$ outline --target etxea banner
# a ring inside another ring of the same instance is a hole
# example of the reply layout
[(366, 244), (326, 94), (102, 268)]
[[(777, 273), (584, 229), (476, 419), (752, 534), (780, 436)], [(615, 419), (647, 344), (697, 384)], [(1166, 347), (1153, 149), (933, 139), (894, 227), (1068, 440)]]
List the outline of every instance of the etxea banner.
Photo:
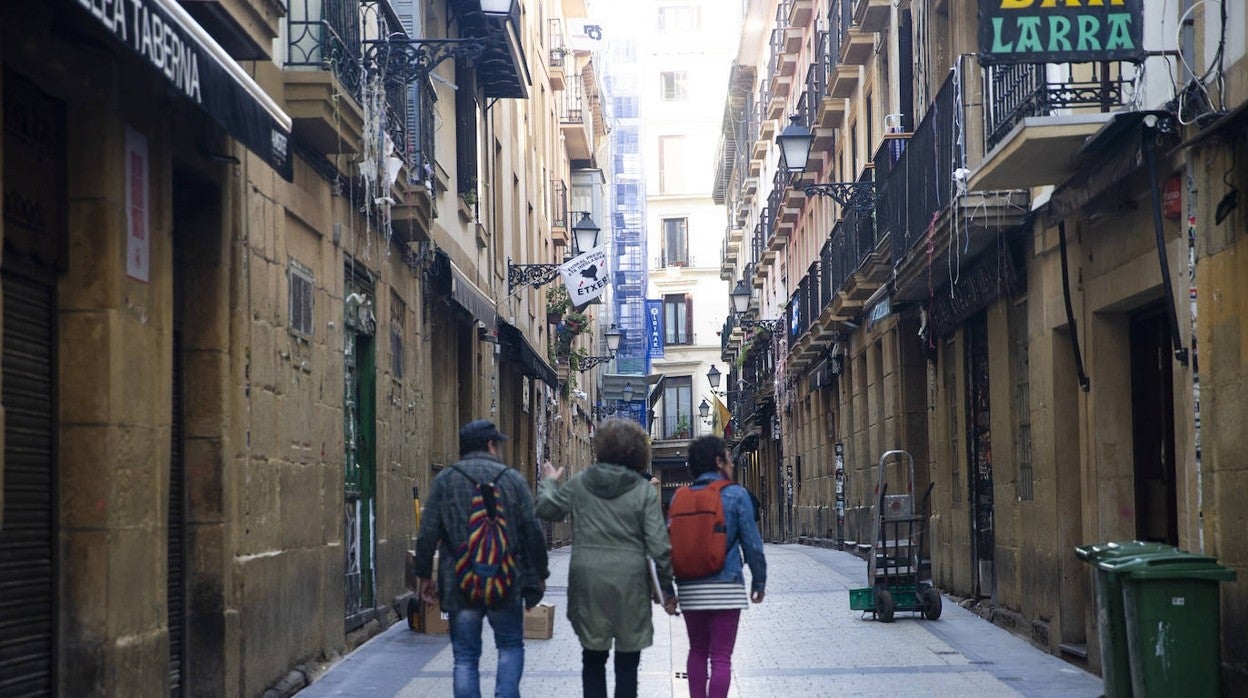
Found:
[(980, 61), (984, 64), (1045, 63), (1116, 61), (1138, 61), (1145, 55), (1143, 44), (1143, 0), (979, 0), (978, 44)]
[(608, 244), (603, 244), (568, 261), (559, 268), (573, 306), (578, 307), (585, 305), (602, 294), (609, 281), (608, 256)]

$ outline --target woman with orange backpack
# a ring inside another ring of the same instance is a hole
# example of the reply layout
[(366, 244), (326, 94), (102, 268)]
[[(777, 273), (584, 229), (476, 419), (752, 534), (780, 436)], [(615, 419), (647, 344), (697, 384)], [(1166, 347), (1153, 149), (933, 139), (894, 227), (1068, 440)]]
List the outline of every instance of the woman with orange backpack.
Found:
[(732, 482), (734, 465), (725, 440), (716, 436), (703, 436), (691, 442), (688, 453), (688, 465), (695, 479), (692, 485), (677, 490), (669, 508), (669, 533), (680, 606), (685, 620), (690, 643), (687, 666), (691, 698), (716, 698), (727, 696), (731, 677), (731, 661), (741, 610), (748, 607), (742, 560), (749, 566), (752, 578), (749, 600), (759, 604), (765, 598), (766, 562), (749, 492), (743, 487)]

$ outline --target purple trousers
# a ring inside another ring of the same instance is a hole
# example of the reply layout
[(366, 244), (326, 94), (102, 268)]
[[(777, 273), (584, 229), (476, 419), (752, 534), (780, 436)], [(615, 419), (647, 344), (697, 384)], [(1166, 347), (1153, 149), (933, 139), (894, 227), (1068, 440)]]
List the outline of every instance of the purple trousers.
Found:
[(727, 697), (731, 679), (731, 658), (735, 643), (741, 609), (702, 611), (683, 611), (691, 648), (687, 660), (687, 671), (691, 698), (722, 698)]

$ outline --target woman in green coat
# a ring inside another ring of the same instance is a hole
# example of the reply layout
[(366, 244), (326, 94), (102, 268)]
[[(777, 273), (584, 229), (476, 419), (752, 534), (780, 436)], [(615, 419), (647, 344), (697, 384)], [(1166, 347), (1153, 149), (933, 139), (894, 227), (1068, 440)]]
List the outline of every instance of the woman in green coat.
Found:
[(567, 615), (583, 647), (582, 683), (585, 697), (607, 697), (605, 663), (614, 642), (617, 698), (637, 696), (637, 674), (641, 650), (652, 644), (651, 599), (647, 557), (654, 559), (667, 601), (665, 609), (671, 615), (676, 613), (676, 600), (672, 588), (670, 545), (657, 492), (642, 475), (650, 465), (650, 448), (646, 433), (636, 421), (610, 418), (599, 424), (592, 442), (598, 461), (560, 487), (558, 481), (565, 471), (546, 462), (535, 505), (537, 516), (554, 522), (572, 514), (573, 540), (569, 577)]

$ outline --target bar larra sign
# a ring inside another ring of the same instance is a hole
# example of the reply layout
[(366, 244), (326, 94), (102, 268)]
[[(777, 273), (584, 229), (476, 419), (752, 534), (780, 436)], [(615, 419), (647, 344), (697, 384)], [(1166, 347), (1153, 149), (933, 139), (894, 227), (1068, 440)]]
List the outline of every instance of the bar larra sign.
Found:
[(1143, 0), (979, 0), (979, 56), (982, 64), (1091, 62), (1098, 61), (1139, 61), (1143, 56)]

